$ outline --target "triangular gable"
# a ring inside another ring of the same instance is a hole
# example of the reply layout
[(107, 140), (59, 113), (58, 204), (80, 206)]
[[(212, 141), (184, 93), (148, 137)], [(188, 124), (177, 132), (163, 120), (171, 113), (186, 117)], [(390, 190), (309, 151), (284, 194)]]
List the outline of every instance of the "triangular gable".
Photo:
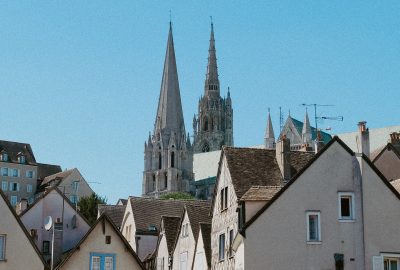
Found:
[[(16, 223), (12, 226), (8, 226), (5, 230), (11, 230), (15, 233), (20, 235), (18, 231), (18, 226), (22, 230), (22, 234), (29, 244), (37, 255), (43, 266), (43, 269), (48, 269), (48, 267), (35, 244), (32, 239), (25, 227), (19, 218), (16, 214), (13, 208), (8, 200), (4, 194), (2, 190), (0, 190), (0, 208), (5, 209), (5, 212), (1, 216), (2, 224), (8, 224), (3, 221), (9, 218), (13, 219)], [(18, 244), (21, 244), (21, 252), (23, 247), (24, 251), (24, 255), (29, 251), (25, 250), (26, 248), (26, 243), (19, 241)], [(19, 253), (19, 260), (23, 260), (23, 257)], [(3, 233), (2, 229), (2, 225), (0, 225), (0, 234)], [(32, 262), (32, 257), (28, 257), (29, 262)], [(6, 260), (7, 258), (7, 242), (6, 243)], [(13, 245), (15, 245), (16, 241), (13, 241)], [(11, 215), (6, 216), (7, 212)], [(6, 238), (6, 242), (11, 240), (7, 239)], [(9, 261), (10, 265), (13, 262)]]
[[(108, 216), (106, 214), (102, 214), (100, 217), (81, 240), (76, 246), (75, 248), (71, 250), (65, 258), (55, 269), (61, 269), (67, 264), (69, 260), (74, 261), (74, 255), (81, 251), (91, 235), (96, 232), (96, 229), (101, 226), (103, 234), (105, 234), (106, 223), (109, 224), (113, 231), (118, 237), (124, 247), (124, 251), (128, 251), (133, 257), (136, 262), (137, 262), (140, 269), (145, 269), (143, 264), (128, 242)], [(98, 252), (102, 247), (97, 247)], [(111, 239), (111, 241), (115, 241), (115, 239)]]
[(389, 150), (392, 151), (393, 151), (393, 154), (394, 152), (396, 156), (400, 159), (400, 153), (399, 151), (393, 144), (389, 143), (373, 158), (372, 162), (374, 163), (381, 157), (384, 152)]

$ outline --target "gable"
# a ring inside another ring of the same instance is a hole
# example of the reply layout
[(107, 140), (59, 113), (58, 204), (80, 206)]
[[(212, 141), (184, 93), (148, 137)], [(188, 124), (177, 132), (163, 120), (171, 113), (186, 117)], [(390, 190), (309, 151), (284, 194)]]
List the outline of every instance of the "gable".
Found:
[(392, 144), (388, 144), (376, 157), (373, 162), (375, 166), (379, 169), (388, 180), (393, 180), (400, 179), (400, 147), (393, 146)]

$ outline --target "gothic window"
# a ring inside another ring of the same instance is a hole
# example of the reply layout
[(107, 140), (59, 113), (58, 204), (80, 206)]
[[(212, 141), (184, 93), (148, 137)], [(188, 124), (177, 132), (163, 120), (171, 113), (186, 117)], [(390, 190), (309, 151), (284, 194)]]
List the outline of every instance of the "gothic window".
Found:
[(174, 168), (175, 162), (175, 156), (174, 152), (171, 152), (171, 168)]
[(208, 143), (206, 141), (203, 145), (202, 150), (202, 152), (209, 152), (210, 151), (210, 147)]
[(159, 162), (158, 166), (159, 164), (158, 169), (160, 169), (162, 168), (162, 156), (160, 151), (158, 154), (159, 155), (158, 158), (158, 164)]
[(168, 177), (167, 173), (165, 173), (164, 184), (164, 189), (167, 189), (168, 187)]
[(154, 191), (155, 190), (156, 182), (156, 178), (154, 174), (152, 176), (151, 190), (149, 191)]
[(203, 126), (204, 131), (208, 131), (208, 119), (206, 116), (204, 119), (204, 128)]

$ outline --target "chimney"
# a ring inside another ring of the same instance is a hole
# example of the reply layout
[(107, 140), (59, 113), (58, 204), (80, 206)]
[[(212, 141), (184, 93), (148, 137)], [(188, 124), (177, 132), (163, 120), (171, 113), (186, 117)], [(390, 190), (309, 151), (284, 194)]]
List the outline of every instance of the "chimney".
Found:
[(22, 198), (20, 202), (18, 203), (16, 207), (16, 211), (17, 215), (20, 215), (23, 211), (27, 209), (28, 205), (28, 203), (27, 199), (23, 198)]
[(360, 145), (359, 151), (364, 154), (368, 157), (370, 156), (370, 147), (369, 134), (369, 130), (366, 126), (366, 121), (362, 121), (358, 123), (359, 132), (358, 141), (359, 147)]
[(290, 180), (291, 176), (290, 155), (290, 141), (284, 134), (277, 143), (276, 146), (276, 159), (281, 172), (283, 177), (284, 181), (287, 182)]
[(315, 154), (319, 152), (324, 146), (325, 145), (323, 140), (322, 135), (320, 130), (318, 130), (317, 133), (315, 143)]
[(57, 218), (55, 222), (54, 223), (54, 265), (57, 265), (60, 260), (63, 253), (63, 224), (61, 218)]
[(390, 134), (390, 142), (394, 145), (400, 145), (400, 132), (394, 132)]

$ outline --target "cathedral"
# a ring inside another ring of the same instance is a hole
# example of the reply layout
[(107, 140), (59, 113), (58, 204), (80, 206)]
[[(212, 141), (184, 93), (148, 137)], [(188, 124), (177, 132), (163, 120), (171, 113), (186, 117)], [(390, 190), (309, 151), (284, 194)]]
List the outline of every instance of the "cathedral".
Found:
[(227, 98), (222, 98), (220, 95), (220, 86), (219, 82), (217, 64), (215, 44), (213, 25), (211, 23), (211, 34), (210, 39), (207, 70), (204, 88), (204, 96), (200, 97), (198, 108), (198, 116), (195, 115), (193, 120), (194, 142), (194, 153), (206, 152), (220, 150), (223, 145), (229, 146), (233, 146), (233, 116), (232, 103), (229, 90), (228, 91)]
[(193, 123), (194, 133), (194, 140), (192, 145), (188, 132), (186, 134), (182, 108), (173, 39), (171, 22), (170, 24), (160, 94), (153, 132), (148, 138), (144, 146), (144, 167), (142, 189), (143, 196), (156, 197), (173, 192), (188, 192), (194, 194), (193, 153), (207, 152), (221, 149), (223, 145), (233, 145), (233, 118), (232, 103), (229, 91), (226, 98), (220, 97), (220, 88), (218, 76), (213, 26), (211, 23), (211, 32), (207, 70), (205, 83), (204, 96), (199, 100), (198, 117), (194, 117)]

